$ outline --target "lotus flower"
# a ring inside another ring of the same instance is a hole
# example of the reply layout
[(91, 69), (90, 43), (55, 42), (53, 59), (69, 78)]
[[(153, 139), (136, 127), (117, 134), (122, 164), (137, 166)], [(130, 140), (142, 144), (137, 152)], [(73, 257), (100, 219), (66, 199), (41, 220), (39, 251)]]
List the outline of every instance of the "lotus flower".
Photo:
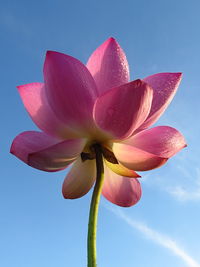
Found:
[(87, 193), (94, 184), (96, 175), (95, 156), (93, 145), (99, 144), (104, 158), (105, 178), (102, 193), (106, 199), (117, 205), (127, 207), (136, 204), (141, 196), (141, 187), (137, 178), (141, 177), (134, 171), (146, 171), (159, 167), (186, 145), (184, 138), (176, 129), (168, 126), (160, 126), (146, 129), (155, 123), (168, 106), (175, 94), (181, 79), (181, 73), (159, 73), (140, 80), (130, 81), (128, 63), (124, 52), (115, 39), (109, 37), (90, 57), (86, 66), (73, 57), (60, 53), (51, 51), (47, 51), (44, 67), (44, 83), (34, 83), (18, 86), (19, 93), (26, 109), (34, 122), (41, 131), (27, 131), (20, 134), (14, 139), (11, 148), (12, 153), (25, 163), (37, 169), (50, 172), (62, 170), (73, 163), (72, 167), (64, 181), (62, 191), (65, 198), (72, 199), (81, 197)]

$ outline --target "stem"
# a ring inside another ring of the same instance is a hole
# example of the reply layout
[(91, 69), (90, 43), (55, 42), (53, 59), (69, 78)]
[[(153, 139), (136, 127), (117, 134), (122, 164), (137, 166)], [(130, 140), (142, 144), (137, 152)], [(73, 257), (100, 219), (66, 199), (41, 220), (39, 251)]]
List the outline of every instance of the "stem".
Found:
[(96, 257), (96, 240), (97, 222), (99, 203), (102, 189), (103, 185), (104, 175), (103, 161), (102, 157), (102, 153), (100, 145), (96, 144), (93, 146), (95, 151), (96, 157), (96, 164), (97, 174), (95, 186), (93, 192), (92, 198), (90, 206), (90, 210), (88, 228), (88, 267), (95, 267), (97, 266)]

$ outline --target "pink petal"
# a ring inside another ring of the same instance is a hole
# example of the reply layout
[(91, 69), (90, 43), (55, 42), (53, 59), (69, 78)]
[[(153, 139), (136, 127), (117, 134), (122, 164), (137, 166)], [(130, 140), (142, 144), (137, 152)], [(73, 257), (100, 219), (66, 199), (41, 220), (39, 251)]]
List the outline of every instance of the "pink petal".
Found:
[(57, 118), (55, 114), (51, 108), (47, 100), (44, 84), (42, 83), (32, 83), (30, 84), (23, 85), (17, 87), (20, 95), (24, 104), (24, 105), (32, 119), (39, 128), (43, 131), (50, 135), (57, 137), (66, 139), (78, 136), (61, 121)]
[(87, 63), (87, 67), (91, 73), (98, 87), (99, 92), (101, 94), (110, 89), (114, 87), (117, 87), (125, 83), (129, 82), (129, 68), (127, 60), (124, 52), (120, 46), (114, 38), (110, 38), (103, 43), (100, 47), (98, 47), (90, 57)]
[(71, 128), (77, 131), (81, 131), (84, 135), (88, 135), (88, 132), (91, 132), (94, 126), (93, 123), (92, 112), (94, 103), (97, 97), (97, 89), (94, 80), (88, 70), (81, 62), (74, 58), (70, 56), (57, 52), (47, 51), (46, 58), (44, 66), (44, 75), (46, 90), (47, 98), (50, 105), (57, 116), (61, 120), (65, 123)]
[(121, 164), (130, 169), (133, 169), (137, 171), (144, 171), (153, 169), (159, 167), (165, 163), (167, 159), (171, 157), (184, 147), (185, 147), (185, 141), (183, 136), (175, 129), (171, 127), (164, 126), (160, 126), (147, 130), (142, 131), (121, 143), (114, 143), (112, 148), (115, 155), (117, 159)]
[(96, 176), (96, 169), (95, 160), (87, 160), (83, 162), (80, 157), (79, 157), (75, 163), (73, 165), (70, 171), (64, 181), (62, 189), (63, 194), (64, 198), (71, 199), (79, 198), (86, 194), (91, 188), (94, 183)]
[(167, 126), (158, 126), (141, 132), (126, 140), (124, 143), (153, 154), (162, 157), (169, 158), (176, 154), (179, 151), (186, 146), (186, 143), (184, 138), (182, 134), (174, 128)]
[(145, 171), (160, 167), (162, 165), (167, 161), (167, 158), (163, 158), (147, 152), (139, 149), (133, 146), (121, 143), (114, 143), (113, 146), (113, 151), (118, 161), (124, 166), (129, 169), (132, 169), (136, 171)]
[(144, 78), (146, 79), (142, 79), (151, 86), (153, 90), (154, 91), (152, 104), (151, 109), (149, 115), (144, 123), (141, 127), (143, 129), (148, 127), (155, 123), (164, 112), (172, 100), (175, 94), (180, 83), (182, 77), (182, 73), (160, 73)]
[(15, 138), (12, 144), (11, 149), (11, 153), (23, 161), (27, 164), (37, 169), (48, 171), (57, 171), (64, 168), (74, 161), (79, 154), (80, 154), (83, 149), (85, 145), (85, 139), (74, 139), (63, 141), (62, 142), (59, 140), (47, 135), (47, 134), (40, 132), (31, 131), (27, 131), (20, 134)]
[(141, 187), (139, 181), (135, 178), (129, 178), (121, 176), (118, 175), (114, 173), (106, 167), (105, 168), (105, 176), (102, 194), (108, 200), (114, 204), (124, 207), (129, 207), (135, 204), (140, 200), (142, 192)]
[(94, 111), (94, 118), (98, 126), (103, 130), (108, 132), (115, 138), (123, 139), (131, 135), (144, 121), (148, 115), (150, 110), (152, 98), (152, 89), (145, 83), (140, 80), (134, 81), (116, 88), (113, 88), (98, 98), (95, 104)]

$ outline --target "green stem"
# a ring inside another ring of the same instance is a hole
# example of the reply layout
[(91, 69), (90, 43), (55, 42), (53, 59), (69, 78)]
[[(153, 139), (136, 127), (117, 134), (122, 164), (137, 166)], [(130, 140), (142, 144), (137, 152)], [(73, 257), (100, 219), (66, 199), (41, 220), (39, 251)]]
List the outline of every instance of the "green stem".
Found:
[(96, 257), (96, 240), (97, 222), (99, 203), (102, 189), (103, 185), (104, 175), (103, 161), (101, 148), (100, 145), (96, 144), (93, 146), (95, 151), (96, 157), (96, 164), (97, 174), (96, 181), (92, 197), (90, 208), (89, 220), (88, 227), (88, 267), (95, 267), (97, 266)]

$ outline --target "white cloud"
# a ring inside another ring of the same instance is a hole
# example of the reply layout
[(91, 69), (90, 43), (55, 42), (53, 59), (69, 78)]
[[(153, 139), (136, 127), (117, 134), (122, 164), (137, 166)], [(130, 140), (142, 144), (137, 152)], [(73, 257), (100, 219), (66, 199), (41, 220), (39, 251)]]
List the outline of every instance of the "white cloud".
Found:
[(106, 208), (113, 212), (113, 213), (124, 221), (133, 228), (137, 230), (142, 233), (145, 237), (151, 240), (161, 246), (166, 248), (171, 251), (174, 255), (178, 256), (188, 267), (200, 267), (200, 264), (193, 259), (189, 254), (178, 245), (176, 241), (171, 238), (170, 237), (158, 232), (155, 230), (146, 225), (145, 223), (137, 221), (131, 218), (121, 211), (121, 209), (110, 207), (112, 206), (105, 205)]
[(187, 201), (196, 200), (200, 200), (200, 187), (195, 190), (191, 191), (187, 190), (181, 186), (177, 186), (174, 188), (169, 188), (168, 191), (170, 194), (180, 201)]
[(167, 165), (160, 169), (153, 172), (145, 173), (142, 177), (141, 182), (146, 186), (157, 188), (169, 194), (176, 200), (181, 202), (192, 201), (200, 201), (200, 168), (198, 167), (195, 168), (194, 166), (199, 166), (200, 162), (199, 163), (199, 158), (195, 156), (194, 158), (188, 158), (182, 153), (181, 155), (177, 155), (176, 158), (168, 162)]
[(195, 178), (194, 180), (193, 178), (191, 182), (191, 176), (188, 172), (183, 166), (179, 166), (179, 171), (188, 179), (189, 183), (192, 182), (192, 186), (188, 184), (184, 185), (186, 186), (180, 185), (178, 185), (174, 187), (169, 187), (165, 190), (178, 200), (181, 201), (199, 201), (200, 199), (200, 169), (196, 167)]

